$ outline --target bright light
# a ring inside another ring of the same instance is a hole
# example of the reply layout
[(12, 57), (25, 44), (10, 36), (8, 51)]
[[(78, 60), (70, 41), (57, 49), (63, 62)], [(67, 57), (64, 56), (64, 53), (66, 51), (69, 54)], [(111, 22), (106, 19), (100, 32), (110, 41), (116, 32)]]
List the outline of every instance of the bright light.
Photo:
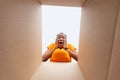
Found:
[(42, 53), (43, 53), (47, 50), (47, 46), (50, 44), (55, 42), (56, 35), (61, 32), (65, 33), (67, 36), (67, 42), (70, 43), (76, 47), (78, 51), (79, 40), (80, 28), (80, 22), (81, 12), (81, 8), (79, 7), (68, 7), (54, 6), (50, 6), (42, 5)]

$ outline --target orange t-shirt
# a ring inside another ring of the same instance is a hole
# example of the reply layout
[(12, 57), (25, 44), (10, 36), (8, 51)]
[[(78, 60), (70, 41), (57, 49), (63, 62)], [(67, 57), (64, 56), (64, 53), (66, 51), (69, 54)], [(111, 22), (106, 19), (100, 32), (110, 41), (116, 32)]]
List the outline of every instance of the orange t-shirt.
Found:
[[(62, 48), (63, 49), (58, 49), (60, 48), (57, 49), (53, 52), (51, 57), (50, 60), (52, 62), (71, 62), (71, 57), (67, 51)], [(53, 48), (57, 45), (54, 43), (53, 43), (49, 45), (48, 48), (50, 50), (55, 49)], [(75, 50), (77, 48), (73, 48), (75, 47), (70, 44), (67, 44), (67, 47), (71, 50)]]

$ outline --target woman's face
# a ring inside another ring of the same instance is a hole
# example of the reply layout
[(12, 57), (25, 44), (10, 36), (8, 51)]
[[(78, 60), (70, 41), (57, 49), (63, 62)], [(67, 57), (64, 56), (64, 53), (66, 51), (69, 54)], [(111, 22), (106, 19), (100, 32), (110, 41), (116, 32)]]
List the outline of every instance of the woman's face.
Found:
[(57, 34), (56, 43), (58, 46), (59, 47), (64, 47), (62, 46), (66, 45), (67, 42), (66, 35), (62, 34), (59, 34), (58, 36)]

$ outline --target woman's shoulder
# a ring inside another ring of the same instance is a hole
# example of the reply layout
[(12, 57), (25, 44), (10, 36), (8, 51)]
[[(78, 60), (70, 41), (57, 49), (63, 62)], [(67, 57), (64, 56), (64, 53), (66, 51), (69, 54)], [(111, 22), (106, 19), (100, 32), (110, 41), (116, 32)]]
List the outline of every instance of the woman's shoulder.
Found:
[(76, 49), (72, 44), (68, 43), (67, 46), (70, 50), (76, 50)]
[(52, 49), (57, 45), (55, 43), (52, 43), (48, 45), (47, 47), (48, 49)]

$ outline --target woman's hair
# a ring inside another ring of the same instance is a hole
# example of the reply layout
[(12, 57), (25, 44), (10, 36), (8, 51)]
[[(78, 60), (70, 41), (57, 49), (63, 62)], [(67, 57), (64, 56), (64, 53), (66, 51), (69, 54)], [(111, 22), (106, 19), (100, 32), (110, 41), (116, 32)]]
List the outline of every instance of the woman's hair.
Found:
[(58, 34), (57, 35), (57, 36), (61, 34), (65, 35), (66, 38), (68, 36), (62, 32)]

